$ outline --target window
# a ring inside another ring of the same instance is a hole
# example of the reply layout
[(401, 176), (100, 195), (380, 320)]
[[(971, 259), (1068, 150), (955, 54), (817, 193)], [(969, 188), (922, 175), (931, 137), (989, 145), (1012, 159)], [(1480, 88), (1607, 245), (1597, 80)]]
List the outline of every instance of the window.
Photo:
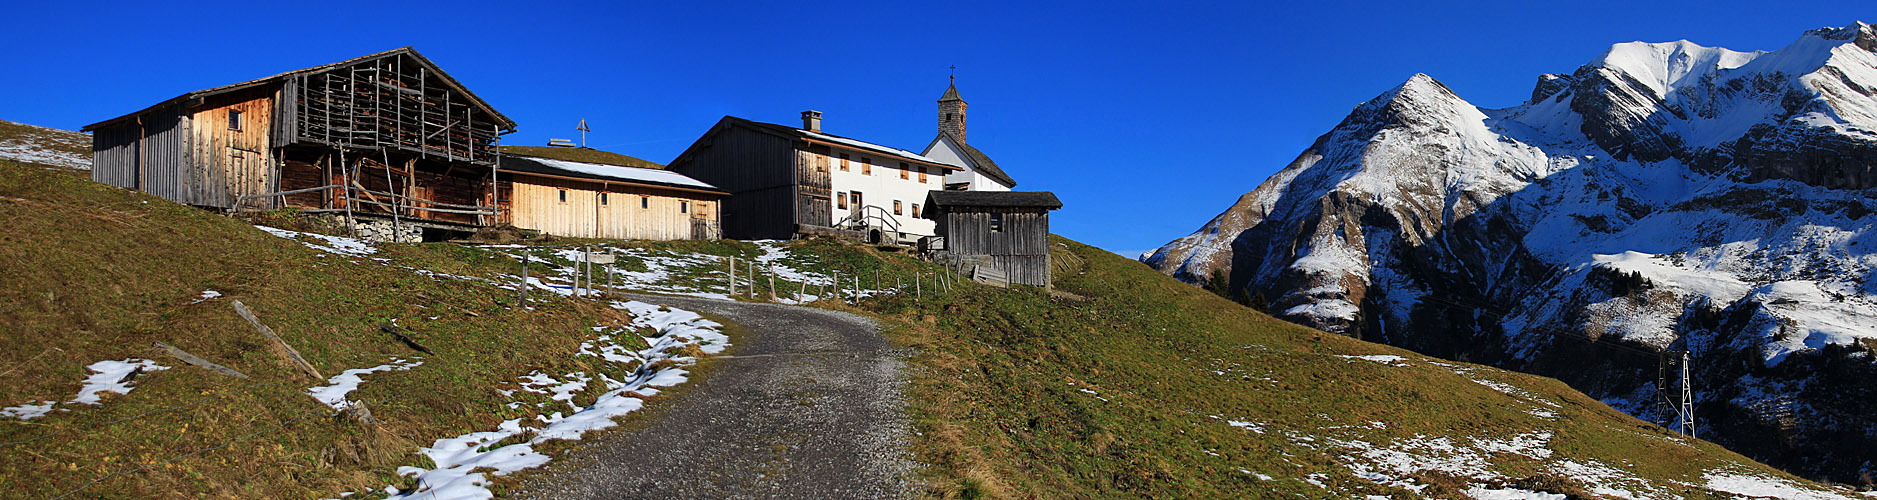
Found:
[(922, 217), (920, 208), (920, 204), (911, 204), (912, 211), (912, 215), (914, 218), (918, 218)]
[(991, 213), (989, 221), (989, 228), (990, 232), (1003, 232), (1003, 219), (1001, 213)]
[(845, 154), (839, 154), (840, 162), (840, 171), (850, 171), (850, 160), (849, 155)]
[(927, 172), (926, 167), (922, 166), (919, 169), (919, 173), (918, 178), (920, 183), (927, 183), (928, 181)]
[(903, 215), (902, 205), (900, 200), (894, 200), (893, 204), (894, 210), (894, 215)]
[(567, 201), (567, 190), (561, 188), (558, 192), (559, 202), (563, 203)]
[(681, 201), (680, 208), (681, 213), (689, 213), (689, 201)]
[(863, 157), (861, 160), (862, 164), (862, 175), (871, 175), (872, 166), (870, 158)]
[(847, 196), (845, 192), (841, 192), (836, 194), (837, 203), (839, 209), (848, 209), (848, 201)]
[(815, 155), (816, 173), (825, 174), (828, 172), (828, 166), (829, 159), (825, 156)]
[(850, 193), (851, 201), (852, 205), (857, 209), (864, 208), (862, 193), (857, 191)]
[(230, 110), (228, 113), (228, 130), (239, 131), (242, 131), (241, 122), (241, 111), (237, 110)]
[(649, 209), (649, 197), (645, 196), (641, 196), (641, 209)]
[(901, 161), (900, 166), (900, 177), (902, 180), (909, 179), (910, 171), (910, 165)]
[(608, 193), (602, 192), (599, 197), (599, 201), (601, 205), (609, 205)]

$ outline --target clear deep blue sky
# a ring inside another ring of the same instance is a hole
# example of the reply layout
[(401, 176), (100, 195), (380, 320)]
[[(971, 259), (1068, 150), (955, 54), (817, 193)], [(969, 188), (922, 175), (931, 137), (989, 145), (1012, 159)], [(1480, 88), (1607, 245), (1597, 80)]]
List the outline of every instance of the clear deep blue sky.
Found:
[(969, 138), (1029, 190), (1054, 190), (1067, 205), (1053, 217), (1053, 232), (1131, 256), (1193, 231), (1296, 156), (1355, 106), (1417, 73), (1429, 73), (1478, 106), (1503, 108), (1526, 100), (1539, 74), (1569, 72), (1617, 42), (1686, 40), (1738, 50), (1775, 50), (1810, 28), (1877, 21), (1868, 2), (1426, 2), (1162, 4), (1158, 2), (966, 3), (671, 2), (567, 3), (227, 2), (22, 2), (12, 6), (0, 43), (5, 48), (0, 118), (73, 130), (184, 93), (407, 45), (415, 47), (521, 126), (504, 144), (541, 145), (550, 137), (574, 137), (577, 119), (589, 120), (591, 146), (667, 163), (723, 115), (797, 125), (799, 110), (822, 110), (827, 132), (917, 151), (935, 137), (935, 101), (946, 86), (947, 67), (956, 64), (959, 90), (970, 105)]

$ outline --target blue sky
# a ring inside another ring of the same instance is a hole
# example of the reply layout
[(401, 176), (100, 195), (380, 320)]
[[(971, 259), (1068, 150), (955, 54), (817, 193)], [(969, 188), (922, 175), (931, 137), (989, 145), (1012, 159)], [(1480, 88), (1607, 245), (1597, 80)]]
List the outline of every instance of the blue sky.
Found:
[(1055, 233), (1132, 256), (1196, 229), (1293, 158), (1358, 104), (1421, 72), (1433, 76), (1476, 105), (1501, 108), (1523, 102), (1539, 74), (1570, 72), (1616, 42), (1684, 40), (1738, 50), (1777, 50), (1806, 29), (1877, 20), (1859, 2), (1276, 2), (1272, 3), (776, 2), (551, 3), (547, 2), (207, 2), (172, 8), (169, 2), (31, 2), (9, 7), (11, 20), (0, 34), (8, 76), (0, 82), (0, 118), (68, 129), (124, 114), (178, 94), (407, 45), (415, 47), (522, 126), (504, 144), (542, 145), (550, 137), (578, 137), (573, 126), (584, 117), (592, 126), (590, 146), (667, 162), (723, 115), (796, 125), (799, 110), (822, 110), (827, 132), (918, 151), (935, 136), (935, 101), (946, 86), (947, 67), (956, 65), (960, 92), (970, 104), (970, 140), (1018, 179), (1019, 189), (1055, 191), (1067, 205), (1052, 218)]

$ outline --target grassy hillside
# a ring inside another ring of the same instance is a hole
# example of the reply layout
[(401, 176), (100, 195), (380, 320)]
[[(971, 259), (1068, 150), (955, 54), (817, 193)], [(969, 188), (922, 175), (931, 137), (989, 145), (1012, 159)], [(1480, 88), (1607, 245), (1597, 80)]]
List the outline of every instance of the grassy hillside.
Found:
[(1558, 493), (1574, 498), (1732, 498), (1720, 490), (1801, 498), (1833, 498), (1850, 492), (1805, 484), (1707, 442), (1686, 440), (1616, 411), (1554, 380), (1436, 359), (1288, 324), (1166, 277), (1136, 262), (1059, 238), (1056, 253), (1080, 257), (1081, 270), (1057, 275), (1058, 295), (1032, 288), (1007, 290), (979, 287), (920, 304), (899, 298), (867, 303), (867, 308), (892, 320), (895, 335), (919, 350), (913, 382), (918, 456), (932, 465), (928, 494), (948, 498), (1281, 498), (1464, 498), (1514, 490)]
[[(929, 282), (936, 268), (901, 253), (827, 242), (613, 242), (562, 240), (545, 247), (381, 244), (372, 255), (349, 256), (271, 235), (241, 221), (87, 181), (82, 172), (0, 160), (0, 383), (0, 408), (55, 401), (51, 414), (28, 420), (0, 418), (0, 497), (304, 498), (411, 485), (391, 472), (401, 465), (428, 466), (416, 448), (535, 412), (499, 393), (524, 374), (598, 370), (576, 352), (597, 326), (622, 322), (616, 310), (538, 290), (535, 309), (512, 309), (514, 257), (525, 252), (538, 261), (530, 276), (565, 284), (570, 248), (588, 245), (621, 252), (621, 284), (633, 290), (700, 295), (722, 294), (724, 255), (777, 264), (777, 297), (873, 315), (914, 354), (910, 395), (927, 495), (940, 498), (1364, 498), (1452, 498), (1548, 492), (1579, 498), (1728, 498), (1727, 492), (1794, 498), (1841, 498), (1849, 492), (1795, 480), (1707, 443), (1682, 439), (1610, 409), (1550, 379), (1427, 358), (1278, 321), (1099, 250), (1058, 238), (1057, 291), (962, 284), (940, 293)], [(324, 381), (301, 374), (232, 310), (230, 300), (242, 300), (326, 375), (401, 359), (422, 359), (422, 368), (374, 374), (352, 397), (369, 403), (378, 425), (338, 416), (305, 393)], [(171, 368), (136, 376), (131, 394), (105, 396), (98, 406), (70, 403), (94, 362), (146, 358)], [(167, 343), (253, 376), (235, 380), (182, 364), (150, 346)], [(834, 273), (869, 296), (855, 304), (830, 299)], [(378, 328), (392, 321), (434, 354), (417, 353)], [(768, 282), (744, 276), (739, 300), (767, 300)]]
[[(95, 184), (73, 172), (0, 160), (0, 364), (0, 406), (72, 399), (92, 362), (137, 357), (172, 367), (138, 376), (131, 394), (106, 396), (101, 406), (61, 404), (51, 414), (33, 420), (0, 419), (0, 487), (12, 498), (49, 498), (76, 491), (75, 498), (140, 497), (303, 498), (401, 484), (391, 472), (396, 466), (417, 464), (416, 447), (437, 438), (490, 427), (521, 412), (504, 408), (495, 388), (534, 368), (560, 374), (588, 363), (570, 356), (595, 325), (616, 322), (615, 311), (575, 301), (545, 299), (535, 310), (509, 310), (513, 293), (486, 284), (426, 276), (390, 263), (420, 260), (457, 273), (472, 274), (496, 259), (488, 251), (451, 245), (391, 246), (369, 259), (322, 253), (232, 219), (129, 191)], [(299, 373), (232, 309), (229, 301), (240, 299), (329, 378), (345, 369), (382, 365), (394, 357), (423, 358), (424, 369), (375, 375), (353, 395), (367, 402), (381, 424), (372, 427), (339, 417), (304, 393), (323, 382)], [(152, 347), (153, 341), (167, 343), (252, 376), (241, 381), (183, 365)], [(417, 353), (378, 329), (381, 322), (395, 321), (435, 355)], [(208, 289), (222, 297), (198, 301)]]
[(0, 158), (18, 161), (81, 169), (89, 168), (92, 156), (90, 136), (80, 132), (49, 128), (0, 120)]
[(665, 165), (626, 155), (589, 148), (573, 148), (538, 146), (504, 146), (500, 149), (505, 153), (570, 161), (660, 169), (664, 169)]

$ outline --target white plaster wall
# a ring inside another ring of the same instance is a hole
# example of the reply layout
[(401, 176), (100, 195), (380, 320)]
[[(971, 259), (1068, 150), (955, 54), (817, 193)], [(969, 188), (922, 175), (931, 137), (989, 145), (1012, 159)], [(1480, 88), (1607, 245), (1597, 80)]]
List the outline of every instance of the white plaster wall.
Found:
[(972, 170), (969, 163), (964, 159), (964, 155), (947, 136), (937, 141), (926, 151), (922, 155), (940, 162), (960, 167), (960, 170), (946, 176), (945, 183), (969, 183), (968, 190), (977, 191), (1009, 191), (1010, 188)]
[[(938, 174), (939, 167), (926, 166), (927, 178), (922, 184), (917, 169), (918, 165), (909, 163), (910, 170), (905, 180), (900, 178), (900, 160), (894, 157), (865, 152), (837, 148), (829, 163), (831, 189), (837, 197), (849, 197), (850, 192), (861, 191), (864, 204), (881, 207), (891, 215), (894, 200), (901, 201), (902, 213), (895, 216), (900, 225), (900, 231), (908, 234), (924, 236), (934, 235), (935, 221), (914, 217), (912, 205), (918, 204), (923, 214), (926, 195), (929, 191), (943, 189), (945, 176)], [(839, 200), (831, 200), (833, 217), (837, 221), (843, 220), (856, 210), (850, 203), (848, 210), (842, 208)], [(840, 156), (843, 152), (850, 157), (849, 170), (841, 171)], [(874, 162), (871, 175), (864, 174), (863, 157)]]

